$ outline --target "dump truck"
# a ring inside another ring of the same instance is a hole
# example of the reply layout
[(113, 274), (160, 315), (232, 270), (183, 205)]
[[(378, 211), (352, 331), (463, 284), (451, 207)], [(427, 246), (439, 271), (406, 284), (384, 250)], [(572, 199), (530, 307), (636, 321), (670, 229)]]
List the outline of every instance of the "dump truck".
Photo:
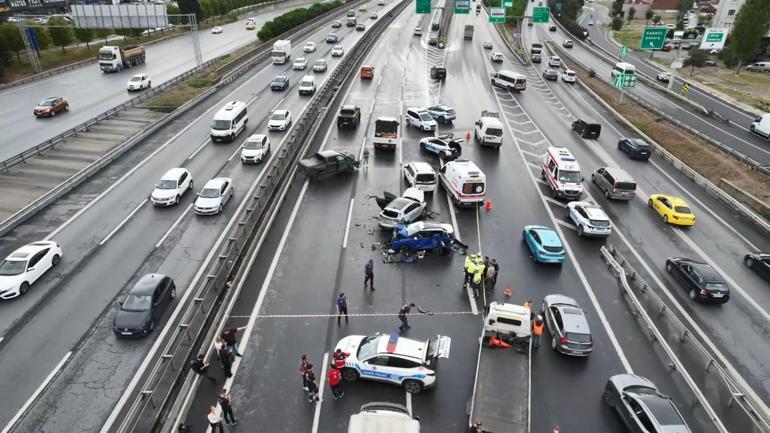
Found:
[(125, 68), (130, 68), (137, 65), (145, 63), (145, 47), (136, 45), (124, 46), (126, 47), (112, 46), (104, 46), (99, 49), (97, 57), (100, 69), (105, 72), (118, 72)]
[(472, 40), (473, 37), (474, 27), (473, 25), (465, 25), (464, 30), (464, 39), (467, 40)]
[(528, 433), (530, 420), (530, 397), (531, 363), (530, 359), (531, 309), (514, 304), (491, 302), (481, 333), (473, 393), (470, 405), (470, 414), (469, 425), (477, 421), (482, 423), (483, 431), (489, 433)]
[(360, 162), (356, 160), (352, 153), (346, 151), (324, 150), (315, 153), (312, 158), (303, 159), (298, 162), (300, 171), (312, 179), (317, 179), (323, 177), (341, 173), (353, 173), (358, 167)]
[(291, 40), (277, 40), (274, 44), (271, 52), (271, 56), (273, 64), (284, 64), (290, 60), (291, 56)]

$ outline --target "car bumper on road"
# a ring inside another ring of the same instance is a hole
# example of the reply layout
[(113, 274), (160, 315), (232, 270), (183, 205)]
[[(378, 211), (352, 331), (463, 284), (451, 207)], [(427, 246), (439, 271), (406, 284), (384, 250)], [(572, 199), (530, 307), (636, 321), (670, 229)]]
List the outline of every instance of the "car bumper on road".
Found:
[(19, 296), (20, 296), (20, 294), (18, 290), (10, 289), (3, 292), (0, 292), (0, 299), (7, 300), (15, 298)]
[(217, 207), (203, 208), (194, 207), (194, 212), (199, 215), (213, 215), (218, 214), (221, 210)]
[(113, 328), (113, 332), (117, 337), (122, 338), (142, 338), (148, 335), (150, 333), (146, 330), (142, 329), (143, 330), (120, 328)]
[(221, 135), (223, 136), (216, 135), (212, 135), (210, 136), (212, 141), (232, 141), (232, 137), (229, 133), (228, 135)]
[(176, 200), (175, 197), (171, 197), (173, 198), (165, 199), (161, 199), (151, 198), (151, 203), (155, 206), (172, 206), (176, 204)]
[(553, 263), (560, 264), (565, 261), (565, 255), (553, 255), (549, 254), (547, 255), (540, 253), (541, 254), (536, 254), (535, 258), (537, 262), (542, 263)]
[(244, 157), (242, 155), (241, 160), (244, 163), (261, 163), (262, 161), (262, 156)]

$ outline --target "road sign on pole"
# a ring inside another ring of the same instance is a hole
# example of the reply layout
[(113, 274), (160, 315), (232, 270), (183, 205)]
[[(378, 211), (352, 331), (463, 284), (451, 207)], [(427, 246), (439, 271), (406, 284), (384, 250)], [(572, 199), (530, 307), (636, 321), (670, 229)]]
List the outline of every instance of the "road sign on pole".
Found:
[(505, 8), (501, 7), (494, 7), (489, 9), (489, 23), (505, 23)]
[(416, 13), (419, 14), (430, 14), (431, 12), (431, 0), (416, 0)]
[(704, 35), (699, 49), (723, 49), (725, 44), (728, 29), (707, 28), (704, 33)]
[(470, 12), (470, 0), (456, 0), (455, 3), (454, 13), (457, 14), (469, 14)]
[(684, 82), (681, 87), (680, 93), (683, 95), (687, 93), (689, 90), (689, 84), (686, 82)]
[(640, 46), (641, 50), (659, 50), (663, 48), (668, 30), (666, 27), (645, 27)]
[(504, 0), (503, 2), (503, 6), (506, 7), (512, 7), (513, 5), (513, 0)]
[(635, 87), (636, 79), (636, 73), (628, 73), (626, 74), (618, 74), (614, 77), (613, 82), (614, 87), (619, 88), (630, 88)]
[(549, 23), (549, 12), (550, 12), (548, 7), (533, 7), (533, 14), (532, 23)]
[(629, 52), (629, 48), (627, 45), (623, 45), (620, 49), (620, 56), (621, 58), (627, 56)]

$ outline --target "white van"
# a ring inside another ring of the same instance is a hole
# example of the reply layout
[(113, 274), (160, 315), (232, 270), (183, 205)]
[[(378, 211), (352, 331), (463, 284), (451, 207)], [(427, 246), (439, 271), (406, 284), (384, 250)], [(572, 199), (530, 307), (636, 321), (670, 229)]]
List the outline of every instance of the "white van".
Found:
[(474, 135), (475, 139), (483, 146), (490, 146), (498, 148), (502, 145), (503, 139), (503, 126), (499, 118), (499, 113), (486, 110), (483, 110), (479, 120), (475, 122)]
[(434, 192), (437, 185), (437, 177), (433, 168), (430, 164), (423, 162), (410, 162), (405, 165), (403, 171), (404, 177), (407, 183), (411, 186), (425, 192)]
[(526, 85), (527, 83), (525, 75), (511, 71), (504, 70), (492, 73), (491, 85), (515, 91), (522, 91), (526, 89)]
[(580, 168), (576, 159), (566, 147), (551, 146), (547, 148), (546, 154), (541, 167), (541, 177), (547, 183), (553, 194), (554, 198), (563, 198), (569, 200), (579, 200), (583, 190), (583, 177), (580, 172)]
[(614, 77), (620, 74), (636, 74), (635, 66), (629, 63), (623, 62), (618, 62), (614, 67), (611, 72), (611, 76)]
[(210, 134), (212, 141), (226, 140), (230, 141), (234, 140), (237, 135), (244, 130), (248, 122), (247, 107), (246, 103), (239, 101), (231, 101), (219, 110), (215, 115), (211, 123), (211, 127)]
[(442, 184), (449, 193), (453, 200), (456, 206), (473, 206), (478, 205), (484, 202), (486, 198), (486, 178), (484, 173), (471, 161), (462, 159), (447, 162), (439, 171)]
[(385, 432), (412, 433), (420, 433), (420, 424), (419, 420), (412, 417), (408, 409), (402, 405), (393, 403), (376, 403), (368, 403), (361, 406), (360, 412), (351, 416), (348, 428), (348, 433), (381, 433)]

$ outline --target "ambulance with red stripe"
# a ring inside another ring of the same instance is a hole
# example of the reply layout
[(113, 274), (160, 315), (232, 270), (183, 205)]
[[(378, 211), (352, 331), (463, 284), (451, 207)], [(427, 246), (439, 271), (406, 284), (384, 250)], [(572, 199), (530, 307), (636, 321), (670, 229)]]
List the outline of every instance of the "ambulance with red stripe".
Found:
[(583, 192), (583, 177), (581, 174), (579, 165), (576, 159), (567, 148), (563, 147), (549, 146), (547, 150), (541, 166), (541, 177), (547, 184), (551, 190), (554, 198), (562, 198), (570, 201), (579, 200)]
[(408, 393), (416, 394), (435, 385), (438, 358), (448, 358), (451, 342), (450, 337), (440, 335), (425, 341), (401, 337), (397, 331), (391, 334), (378, 333), (370, 336), (358, 335), (348, 336), (339, 341), (335, 349), (339, 349), (350, 354), (345, 361), (345, 365), (342, 369), (342, 375), (345, 380), (369, 379), (403, 386)]
[(454, 203), (458, 206), (472, 206), (482, 204), (486, 198), (486, 178), (484, 173), (471, 161), (463, 159), (458, 159), (446, 163), (439, 169), (439, 176), (442, 184), (451, 196)]

